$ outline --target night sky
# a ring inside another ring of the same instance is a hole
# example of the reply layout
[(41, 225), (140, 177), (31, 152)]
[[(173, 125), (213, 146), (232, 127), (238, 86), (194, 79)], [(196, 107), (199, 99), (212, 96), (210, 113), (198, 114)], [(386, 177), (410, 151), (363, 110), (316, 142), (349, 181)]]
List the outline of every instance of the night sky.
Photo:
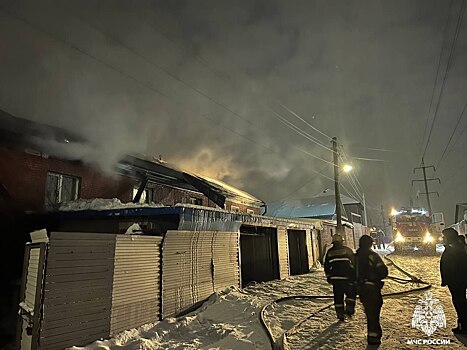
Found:
[(159, 157), (182, 168), (215, 177), (245, 190), (266, 201), (309, 197), (333, 186), (331, 161), (329, 136), (336, 136), (354, 167), (359, 193), (355, 193), (351, 182), (343, 176), (343, 193), (357, 197), (364, 191), (373, 223), (380, 222), (380, 205), (388, 212), (392, 206), (409, 205), (411, 196), (416, 204), (425, 205), (424, 196), (417, 200), (417, 191), (424, 191), (420, 183), (412, 188), (413, 168), (420, 165), (428, 134), (430, 138), (425, 154), (425, 164), (439, 166), (433, 177), (440, 177), (443, 184), (431, 183), (431, 190), (439, 192), (440, 198), (432, 196), (433, 210), (446, 212), (448, 224), (453, 221), (455, 203), (467, 202), (467, 130), (467, 111), (460, 117), (467, 100), (467, 18), (462, 0), (308, 1), (109, 1), (0, 1), (0, 108), (16, 116), (69, 129), (86, 137), (93, 146), (72, 150), (86, 162), (96, 162), (106, 170), (124, 153), (136, 153), (151, 157)]

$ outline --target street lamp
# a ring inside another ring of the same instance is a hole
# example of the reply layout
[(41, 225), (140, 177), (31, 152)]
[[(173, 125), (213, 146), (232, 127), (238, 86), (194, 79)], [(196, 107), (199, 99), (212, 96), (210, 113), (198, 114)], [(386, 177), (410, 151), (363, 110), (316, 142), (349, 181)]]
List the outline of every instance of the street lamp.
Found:
[(346, 173), (350, 173), (348, 172), (352, 171), (353, 167), (349, 164), (344, 164), (342, 170)]
[[(364, 212), (365, 226), (368, 226), (368, 222), (366, 208), (365, 194), (363, 192), (362, 195)], [(353, 166), (349, 164), (345, 164), (342, 166), (342, 170), (344, 173), (348, 173), (352, 171), (353, 170)]]

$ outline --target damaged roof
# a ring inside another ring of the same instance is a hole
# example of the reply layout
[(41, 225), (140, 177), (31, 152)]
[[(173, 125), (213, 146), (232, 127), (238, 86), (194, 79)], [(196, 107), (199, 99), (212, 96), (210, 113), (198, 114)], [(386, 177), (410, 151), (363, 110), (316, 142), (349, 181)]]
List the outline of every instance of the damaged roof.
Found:
[[(62, 144), (86, 142), (86, 140), (78, 135), (61, 128), (48, 125), (21, 118), (16, 117), (7, 112), (0, 109), (0, 145), (13, 148), (43, 148), (47, 143)], [(41, 151), (49, 152), (52, 150), (46, 149), (48, 150), (41, 149)]]
[[(264, 206), (264, 202), (248, 193), (220, 181), (197, 174), (189, 173), (180, 169), (173, 165), (151, 161), (135, 156), (127, 155), (114, 166), (117, 173), (139, 180), (147, 179), (151, 182), (171, 187), (202, 193), (223, 209), (226, 199), (236, 203), (257, 207)], [(89, 144), (87, 140), (67, 130), (14, 116), (0, 109), (0, 146), (23, 150), (29, 148), (54, 156), (59, 159), (70, 161), (76, 161), (71, 152), (66, 152), (66, 148), (72, 145), (83, 147)], [(57, 146), (62, 147), (62, 152), (57, 153)]]
[(250, 206), (260, 207), (266, 203), (246, 192), (224, 183), (221, 181), (212, 179), (201, 175), (189, 173), (167, 164), (159, 163), (127, 155), (116, 166), (117, 171), (123, 175), (141, 179), (147, 178), (151, 182), (162, 184), (168, 186), (202, 193), (223, 209), (226, 199), (234, 202)]

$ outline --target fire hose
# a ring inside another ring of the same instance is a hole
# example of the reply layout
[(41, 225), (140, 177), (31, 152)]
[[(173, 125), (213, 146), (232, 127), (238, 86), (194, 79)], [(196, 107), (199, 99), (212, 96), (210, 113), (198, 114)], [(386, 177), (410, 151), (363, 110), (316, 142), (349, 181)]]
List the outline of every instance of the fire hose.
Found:
[[(308, 300), (333, 299), (332, 295), (293, 295), (276, 299), (263, 306), (259, 315), (260, 322), (265, 330), (271, 345), (271, 349), (285, 349), (286, 345), (286, 340), (288, 336), (294, 333), (306, 322), (321, 312), (333, 307), (334, 303), (329, 303), (320, 308), (309, 315), (303, 318), (286, 331), (281, 334), (279, 338), (275, 339), (270, 328), (265, 320), (265, 314), (267, 309), (274, 304), (292, 300)], [(421, 284), (422, 286), (402, 291), (383, 294), (383, 297), (392, 297), (425, 290), (426, 290), (432, 287), (431, 283), (426, 282), (404, 270), (395, 264), (393, 260), (387, 257), (383, 257), (389, 262), (388, 266), (392, 266), (410, 279), (405, 279), (393, 276), (386, 277), (398, 283), (405, 284), (410, 283)]]

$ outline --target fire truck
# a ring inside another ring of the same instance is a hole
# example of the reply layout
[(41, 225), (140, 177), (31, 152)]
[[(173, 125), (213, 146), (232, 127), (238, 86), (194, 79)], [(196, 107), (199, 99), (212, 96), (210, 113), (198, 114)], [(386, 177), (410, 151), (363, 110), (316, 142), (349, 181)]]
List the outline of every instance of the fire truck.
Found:
[(422, 208), (406, 208), (404, 207), (399, 210), (393, 209), (391, 213), (395, 252), (400, 253), (413, 253), (418, 252), (426, 254), (436, 254), (436, 245), (439, 241), (442, 228), (444, 228), (444, 220), (439, 218), (442, 213), (433, 214), (434, 221), (430, 218), (427, 211)]

